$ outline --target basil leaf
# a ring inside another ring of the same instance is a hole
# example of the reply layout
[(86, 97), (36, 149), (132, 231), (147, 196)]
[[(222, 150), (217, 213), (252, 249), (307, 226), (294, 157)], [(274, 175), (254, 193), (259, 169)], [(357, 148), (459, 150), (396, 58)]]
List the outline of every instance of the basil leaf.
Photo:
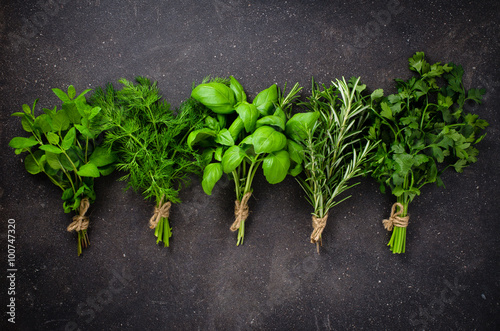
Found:
[(290, 167), (290, 159), (288, 151), (281, 150), (281, 151), (271, 153), (263, 159), (262, 167), (264, 174), (266, 178), (269, 183), (274, 184), (278, 183), (284, 180), (287, 174)]
[(215, 138), (215, 142), (226, 146), (232, 146), (234, 145), (234, 141), (230, 133), (227, 129), (222, 129), (217, 135)]
[(191, 132), (188, 137), (187, 142), (188, 145), (191, 149), (194, 144), (195, 144), (208, 138), (217, 136), (217, 134), (214, 130), (206, 128), (201, 129), (197, 130)]
[(252, 140), (255, 151), (258, 154), (265, 153), (269, 153), (281, 150), (286, 146), (287, 139), (285, 135), (279, 132), (268, 126), (263, 126), (256, 129), (252, 136)]
[(297, 141), (301, 141), (306, 139), (308, 135), (308, 131), (313, 128), (320, 115), (318, 111), (312, 112), (300, 113), (296, 114), (286, 123), (285, 130), (285, 134), (290, 138)]
[(298, 164), (301, 164), (303, 160), (304, 156), (303, 155), (304, 147), (296, 142), (291, 140), (287, 140), (287, 149), (289, 153), (290, 157), (291, 160)]
[(274, 126), (284, 131), (285, 129), (285, 121), (279, 116), (272, 115), (268, 115), (263, 117), (258, 120), (257, 119), (256, 126), (257, 128), (264, 125)]
[(236, 109), (236, 111), (242, 120), (244, 124), (245, 129), (248, 133), (253, 131), (255, 128), (256, 123), (259, 116), (259, 112), (255, 106), (255, 105), (247, 103), (248, 102), (242, 102)]
[(241, 147), (237, 146), (232, 146), (225, 152), (222, 158), (221, 162), (224, 173), (230, 173), (234, 170), (239, 166), (246, 156), (245, 152)]
[(204, 170), (203, 178), (202, 183), (202, 187), (204, 191), (207, 195), (211, 195), (213, 188), (217, 182), (222, 176), (223, 173), (221, 163), (211, 163), (206, 166)]
[(247, 97), (245, 93), (241, 84), (232, 76), (230, 76), (230, 87), (233, 92), (234, 92), (236, 99), (236, 100), (238, 103), (245, 102), (247, 99)]
[(266, 89), (260, 92), (254, 99), (252, 103), (257, 109), (262, 116), (267, 116), (273, 108), (275, 103), (277, 103), (278, 99), (278, 94), (277, 87), (274, 83), (273, 85)]
[(198, 101), (213, 111), (218, 114), (228, 114), (234, 112), (234, 106), (236, 102), (234, 92), (230, 88), (225, 85), (221, 83), (211, 82), (212, 83), (200, 84), (192, 91), (191, 96)]

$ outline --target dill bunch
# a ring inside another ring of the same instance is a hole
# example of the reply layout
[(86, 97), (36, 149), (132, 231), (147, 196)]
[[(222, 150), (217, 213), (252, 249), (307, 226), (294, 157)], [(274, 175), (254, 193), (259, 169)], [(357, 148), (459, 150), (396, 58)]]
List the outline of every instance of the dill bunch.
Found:
[(157, 243), (163, 242), (165, 247), (169, 246), (169, 239), (172, 233), (168, 218), (171, 203), (180, 203), (179, 190), (188, 183), (190, 174), (200, 173), (203, 168), (203, 159), (197, 152), (186, 145), (186, 138), (191, 131), (201, 126), (207, 109), (193, 99), (189, 99), (182, 104), (175, 115), (166, 101), (162, 100), (157, 84), (144, 77), (137, 77), (135, 83), (124, 79), (118, 80), (123, 86), (121, 90), (116, 90), (110, 83), (103, 89), (97, 89), (90, 102), (100, 107), (105, 118), (105, 145), (118, 155), (117, 169), (126, 173), (119, 179), (127, 182), (127, 189), (131, 188), (137, 192), (141, 192), (145, 199), (155, 201), (155, 212), (149, 223), (151, 228), (155, 228)]

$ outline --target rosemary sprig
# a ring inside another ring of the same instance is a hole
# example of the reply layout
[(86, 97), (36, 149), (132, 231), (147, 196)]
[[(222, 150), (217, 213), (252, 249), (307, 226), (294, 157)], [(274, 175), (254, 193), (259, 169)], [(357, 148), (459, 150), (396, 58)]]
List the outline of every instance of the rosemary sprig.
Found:
[(352, 78), (347, 84), (346, 79), (334, 81), (330, 87), (320, 86), (313, 81), (312, 94), (304, 105), (312, 111), (320, 114), (318, 120), (302, 142), (304, 149), (304, 175), (296, 177), (306, 194), (307, 199), (314, 209), (313, 216), (313, 225), (316, 229), (311, 236), (311, 242), (316, 243), (319, 251), (319, 245), (329, 210), (350, 197), (349, 196), (339, 199), (339, 195), (358, 183), (351, 184), (350, 180), (365, 173), (361, 165), (369, 158), (369, 152), (373, 149), (375, 144), (360, 137), (370, 104), (366, 98), (360, 93), (365, 89), (365, 85), (359, 85), (359, 79)]

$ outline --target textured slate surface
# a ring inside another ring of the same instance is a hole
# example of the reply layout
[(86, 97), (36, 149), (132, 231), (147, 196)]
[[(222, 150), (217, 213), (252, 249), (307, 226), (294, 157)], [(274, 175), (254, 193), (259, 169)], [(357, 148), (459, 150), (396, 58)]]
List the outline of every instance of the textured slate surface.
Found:
[[(16, 219), (16, 325), (7, 322), (8, 315), (2, 314), (1, 330), (116, 330), (139, 329), (182, 330), (314, 330), (387, 329), (492, 330), (499, 327), (500, 293), (498, 201), (500, 73), (499, 64), (500, 6), (498, 1), (422, 1), (410, 3), (395, 1), (194, 1), (74, 0), (0, 1), (0, 111), (1, 121), (0, 236), (1, 312), (8, 310), (7, 253), (7, 219)], [(8, 115), (40, 97), (39, 107), (50, 107), (57, 101), (50, 88), (74, 85), (79, 91), (141, 74), (157, 81), (166, 99), (175, 107), (190, 94), (190, 85), (207, 75), (236, 76), (251, 96), (272, 84), (301, 83), (308, 94), (311, 77), (325, 83), (342, 76), (360, 76), (370, 89), (392, 89), (392, 79), (410, 77), (406, 60), (416, 51), (425, 51), (429, 60), (463, 64), (465, 86), (487, 88), (483, 105), (471, 109), (489, 122), (488, 135), (479, 146), (479, 162), (460, 174), (450, 172), (443, 177), (447, 188), (427, 187), (412, 205), (406, 255), (394, 256), (385, 245), (389, 238), (380, 221), (388, 216), (393, 199), (380, 193), (372, 180), (364, 179), (350, 192), (353, 197), (335, 208), (326, 227), (320, 256), (309, 242), (311, 209), (293, 178), (272, 187), (259, 174), (256, 179), (244, 247), (235, 247), (235, 235), (228, 230), (232, 220), (234, 193), (228, 179), (218, 184), (212, 196), (205, 196), (197, 179), (182, 194), (183, 203), (172, 208), (173, 241), (170, 248), (157, 247), (147, 223), (154, 206), (133, 191), (123, 192), (124, 183), (116, 181), (118, 174), (96, 181), (98, 200), (91, 208), (91, 247), (78, 259), (75, 238), (64, 230), (71, 216), (63, 213), (59, 192), (45, 177), (26, 174), (21, 159), (6, 145), (12, 137), (23, 134), (17, 119)]]

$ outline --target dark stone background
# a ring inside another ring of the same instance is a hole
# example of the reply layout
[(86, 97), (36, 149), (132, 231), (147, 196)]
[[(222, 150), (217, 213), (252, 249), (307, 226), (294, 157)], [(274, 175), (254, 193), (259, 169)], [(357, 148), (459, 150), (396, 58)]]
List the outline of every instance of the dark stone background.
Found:
[[(7, 311), (7, 219), (16, 220), (16, 325), (7, 324), (7, 314), (2, 314), (1, 329), (38, 330), (120, 330), (127, 329), (192, 330), (330, 330), (367, 329), (494, 330), (500, 327), (499, 212), (499, 130), (500, 80), (499, 58), (500, 6), (498, 1), (341, 1), (261, 1), (46, 0), (2, 1), (0, 6), (1, 208), (0, 274), (1, 312)], [(412, 204), (406, 255), (393, 255), (386, 246), (389, 236), (380, 223), (388, 216), (393, 199), (379, 193), (377, 185), (367, 178), (351, 191), (352, 197), (331, 211), (320, 256), (309, 242), (311, 209), (293, 178), (271, 187), (259, 173), (256, 179), (244, 247), (235, 247), (235, 234), (230, 232), (234, 195), (230, 181), (219, 183), (210, 197), (204, 194), (197, 178), (182, 194), (183, 204), (174, 206), (171, 216), (174, 233), (171, 248), (158, 247), (147, 224), (154, 205), (132, 191), (122, 192), (126, 184), (117, 181), (119, 173), (96, 181), (98, 200), (91, 208), (91, 247), (78, 259), (75, 236), (65, 231), (72, 215), (63, 213), (59, 190), (44, 177), (27, 174), (21, 160), (7, 145), (12, 137), (24, 134), (17, 119), (9, 115), (40, 97), (39, 107), (51, 107), (58, 101), (49, 89), (74, 84), (78, 91), (142, 74), (158, 82), (164, 96), (174, 107), (189, 96), (191, 84), (207, 75), (236, 76), (251, 97), (273, 83), (302, 83), (308, 95), (311, 77), (326, 83), (342, 76), (360, 76), (370, 89), (393, 90), (393, 78), (408, 78), (407, 60), (415, 51), (424, 51), (430, 60), (463, 64), (465, 88), (485, 87), (484, 104), (469, 109), (490, 123), (487, 136), (479, 146), (479, 161), (459, 175), (451, 171), (444, 175), (445, 189), (428, 186)]]

